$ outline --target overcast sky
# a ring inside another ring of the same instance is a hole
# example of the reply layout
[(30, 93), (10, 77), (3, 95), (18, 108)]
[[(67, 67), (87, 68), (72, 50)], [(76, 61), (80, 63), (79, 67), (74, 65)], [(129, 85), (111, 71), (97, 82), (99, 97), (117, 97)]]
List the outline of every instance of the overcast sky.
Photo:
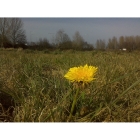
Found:
[(24, 28), (26, 32), (27, 40), (28, 41), (38, 41), (40, 37), (41, 38), (47, 38), (50, 42), (51, 43), (53, 38), (56, 34), (59, 29), (63, 29), (65, 33), (67, 33), (72, 40), (74, 35), (76, 31), (80, 31), (79, 32), (84, 39), (86, 41), (92, 44), (95, 44), (97, 39), (103, 39), (107, 42), (109, 38), (111, 38), (114, 36), (118, 37), (117, 38), (123, 35), (123, 36), (140, 35), (140, 18), (22, 18), (22, 20), (24, 24)]

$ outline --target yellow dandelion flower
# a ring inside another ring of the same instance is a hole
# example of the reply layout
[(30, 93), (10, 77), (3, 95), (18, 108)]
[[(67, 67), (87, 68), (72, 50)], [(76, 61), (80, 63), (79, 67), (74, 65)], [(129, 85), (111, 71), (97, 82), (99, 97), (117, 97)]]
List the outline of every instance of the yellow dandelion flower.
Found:
[(69, 69), (69, 70), (64, 76), (64, 77), (72, 82), (75, 82), (80, 83), (80, 82), (84, 83), (88, 83), (94, 80), (95, 79), (94, 77), (98, 68), (93, 66), (88, 66), (87, 64), (84, 66), (74, 67)]

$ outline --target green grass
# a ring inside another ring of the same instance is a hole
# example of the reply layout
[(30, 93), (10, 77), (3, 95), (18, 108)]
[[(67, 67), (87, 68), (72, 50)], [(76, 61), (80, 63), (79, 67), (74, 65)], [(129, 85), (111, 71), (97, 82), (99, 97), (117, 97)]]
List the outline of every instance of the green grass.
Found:
[(98, 67), (98, 71), (96, 77), (97, 79), (91, 83), (88, 87), (80, 92), (72, 117), (72, 121), (77, 122), (139, 122), (140, 120), (140, 52), (134, 52), (130, 53), (124, 52), (99, 52), (95, 51), (85, 52), (68, 50), (70, 51), (59, 51), (59, 50), (51, 52), (47, 51), (37, 51), (23, 50), (19, 51), (15, 50), (0, 50), (0, 121), (25, 122), (67, 122), (69, 116), (73, 98), (76, 92), (71, 83), (64, 78), (64, 76), (71, 67), (89, 64)]

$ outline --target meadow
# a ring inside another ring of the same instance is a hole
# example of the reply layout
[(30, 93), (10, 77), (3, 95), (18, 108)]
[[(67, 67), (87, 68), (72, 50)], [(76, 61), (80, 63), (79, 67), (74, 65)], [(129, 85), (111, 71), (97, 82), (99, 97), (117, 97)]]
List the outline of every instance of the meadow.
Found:
[(100, 51), (76, 51), (72, 50), (62, 51), (58, 50), (52, 51), (47, 50), (45, 51), (39, 51), (12, 49), (11, 50), (1, 49), (0, 52), (0, 121), (3, 122), (69, 122), (68, 117), (69, 117), (73, 99), (76, 91), (73, 87), (73, 84), (63, 77), (71, 67), (82, 66), (86, 64), (98, 67), (97, 73), (95, 76), (96, 79), (85, 88), (80, 91), (72, 116), (71, 122), (140, 122), (140, 52), (137, 51), (133, 52), (124, 52), (116, 51), (118, 52)]

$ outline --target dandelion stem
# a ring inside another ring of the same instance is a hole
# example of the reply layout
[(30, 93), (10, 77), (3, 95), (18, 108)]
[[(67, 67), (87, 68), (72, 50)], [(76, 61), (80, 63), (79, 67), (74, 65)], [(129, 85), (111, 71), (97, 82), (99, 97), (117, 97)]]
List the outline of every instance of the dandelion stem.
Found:
[(68, 120), (69, 123), (71, 120), (72, 115), (74, 110), (74, 108), (76, 104), (77, 99), (79, 92), (79, 88), (77, 88), (76, 93), (74, 97), (71, 109), (70, 114)]

